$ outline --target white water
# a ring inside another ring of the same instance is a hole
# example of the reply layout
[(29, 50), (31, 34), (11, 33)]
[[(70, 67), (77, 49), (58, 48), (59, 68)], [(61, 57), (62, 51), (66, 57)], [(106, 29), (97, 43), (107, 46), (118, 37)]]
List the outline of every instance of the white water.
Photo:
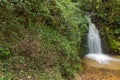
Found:
[(88, 39), (89, 53), (102, 53), (101, 42), (100, 38), (99, 33), (95, 26), (91, 21), (89, 17), (87, 19), (89, 22), (89, 28)]
[(103, 54), (101, 45), (101, 41), (98, 30), (97, 31), (96, 27), (91, 21), (90, 17), (86, 16), (87, 21), (88, 19), (89, 25), (88, 39), (88, 41), (89, 53), (84, 57), (86, 57), (94, 60), (101, 64), (106, 64), (110, 62), (108, 61), (115, 61), (113, 60), (117, 61), (115, 60), (119, 61), (118, 60), (111, 57), (107, 55)]

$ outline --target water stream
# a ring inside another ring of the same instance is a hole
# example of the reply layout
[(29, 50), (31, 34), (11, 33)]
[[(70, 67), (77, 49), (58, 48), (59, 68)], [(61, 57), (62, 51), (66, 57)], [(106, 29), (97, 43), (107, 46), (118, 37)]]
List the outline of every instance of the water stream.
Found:
[[(103, 53), (101, 45), (101, 39), (99, 35), (99, 32), (94, 24), (93, 22), (92, 24), (91, 18), (88, 16), (86, 16), (87, 21), (88, 19), (89, 25), (89, 30), (87, 38), (88, 36), (88, 44), (89, 52), (85, 57), (84, 59), (85, 63), (89, 65), (99, 67), (97, 66), (101, 67), (105, 67), (106, 66), (107, 67), (108, 65), (110, 69), (110, 67), (115, 67), (115, 69), (120, 66), (120, 59), (109, 56)], [(116, 67), (114, 66), (117, 65)]]
[(102, 53), (101, 41), (98, 30), (97, 30), (95, 26), (91, 21), (89, 17), (86, 17), (89, 22), (89, 26), (88, 39), (89, 53), (100, 53), (98, 54)]

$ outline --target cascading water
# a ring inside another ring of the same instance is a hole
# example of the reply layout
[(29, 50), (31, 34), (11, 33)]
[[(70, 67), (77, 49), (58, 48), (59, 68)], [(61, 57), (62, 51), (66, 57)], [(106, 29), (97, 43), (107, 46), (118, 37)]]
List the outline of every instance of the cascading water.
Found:
[(88, 39), (89, 53), (102, 53), (101, 42), (100, 38), (99, 33), (95, 26), (91, 21), (89, 17), (87, 18), (89, 22), (89, 28)]
[(89, 27), (88, 37), (88, 41), (89, 53), (85, 56), (88, 58), (95, 60), (101, 64), (105, 64), (110, 62), (108, 61), (112, 61), (117, 60), (107, 55), (103, 54), (101, 45), (101, 41), (98, 30), (97, 30), (95, 25), (91, 22), (91, 18), (88, 16), (86, 16), (87, 21), (88, 19)]

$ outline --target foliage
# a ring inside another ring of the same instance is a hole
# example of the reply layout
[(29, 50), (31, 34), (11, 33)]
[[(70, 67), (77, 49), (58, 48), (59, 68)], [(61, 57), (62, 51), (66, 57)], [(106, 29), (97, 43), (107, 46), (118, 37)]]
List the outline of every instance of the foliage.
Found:
[[(31, 66), (36, 67), (41, 70), (41, 67), (43, 70), (51, 66), (57, 66), (61, 75), (66, 78), (70, 78), (74, 76), (74, 74), (78, 72), (78, 71), (82, 71), (83, 69), (81, 65), (80, 53), (81, 48), (80, 46), (82, 37), (86, 36), (85, 32), (87, 31), (87, 23), (84, 17), (83, 16), (82, 12), (77, 6), (79, 5), (76, 3), (72, 3), (71, 0), (0, 0), (0, 18), (0, 38), (1, 45), (6, 44), (11, 48), (11, 50), (14, 54), (11, 55), (15, 55), (24, 56), (26, 60), (26, 64), (27, 64)], [(13, 63), (16, 64), (18, 63)]]
[(7, 56), (11, 53), (10, 52), (9, 48), (6, 48), (0, 47), (0, 56), (3, 57)]
[[(78, 53), (78, 49), (77, 46), (78, 48), (77, 44), (80, 42), (70, 41), (65, 37), (59, 34), (55, 31), (50, 29), (47, 27), (46, 29), (44, 28), (40, 31), (43, 31), (40, 33), (43, 33), (42, 40), (46, 41), (44, 42), (47, 49), (48, 48), (53, 48), (51, 49), (58, 52), (60, 57), (58, 59), (54, 59), (59, 61), (56, 63), (56, 61), (54, 62), (58, 65), (59, 65), (61, 72), (64, 77), (68, 76), (69, 77), (74, 75), (74, 73), (77, 73), (75, 72), (80, 70), (81, 71), (84, 69), (81, 67), (81, 63), (80, 65), (81, 61)], [(77, 36), (76, 39), (78, 38)], [(47, 42), (46, 40), (47, 38)]]
[(11, 80), (9, 77), (6, 79), (5, 76), (1, 76), (0, 79), (1, 80)]
[(110, 43), (110, 45), (111, 49), (116, 50), (114, 51), (118, 54), (120, 54), (120, 42), (116, 41), (113, 36), (114, 35), (110, 35), (111, 33), (110, 29), (107, 27), (106, 26), (106, 31), (104, 32), (108, 35), (106, 35)]
[(79, 0), (79, 2), (80, 6), (79, 6), (83, 11), (90, 12), (94, 11), (95, 12), (99, 11), (101, 4), (102, 0), (85, 0), (87, 1), (83, 0)]

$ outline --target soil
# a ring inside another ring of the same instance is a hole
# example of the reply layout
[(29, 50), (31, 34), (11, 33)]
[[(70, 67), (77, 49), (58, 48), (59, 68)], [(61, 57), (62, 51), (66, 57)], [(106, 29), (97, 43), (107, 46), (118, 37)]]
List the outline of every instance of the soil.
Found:
[(88, 66), (84, 64), (84, 72), (79, 74), (80, 78), (77, 80), (120, 80), (120, 70), (113, 70), (101, 68), (94, 67)]

